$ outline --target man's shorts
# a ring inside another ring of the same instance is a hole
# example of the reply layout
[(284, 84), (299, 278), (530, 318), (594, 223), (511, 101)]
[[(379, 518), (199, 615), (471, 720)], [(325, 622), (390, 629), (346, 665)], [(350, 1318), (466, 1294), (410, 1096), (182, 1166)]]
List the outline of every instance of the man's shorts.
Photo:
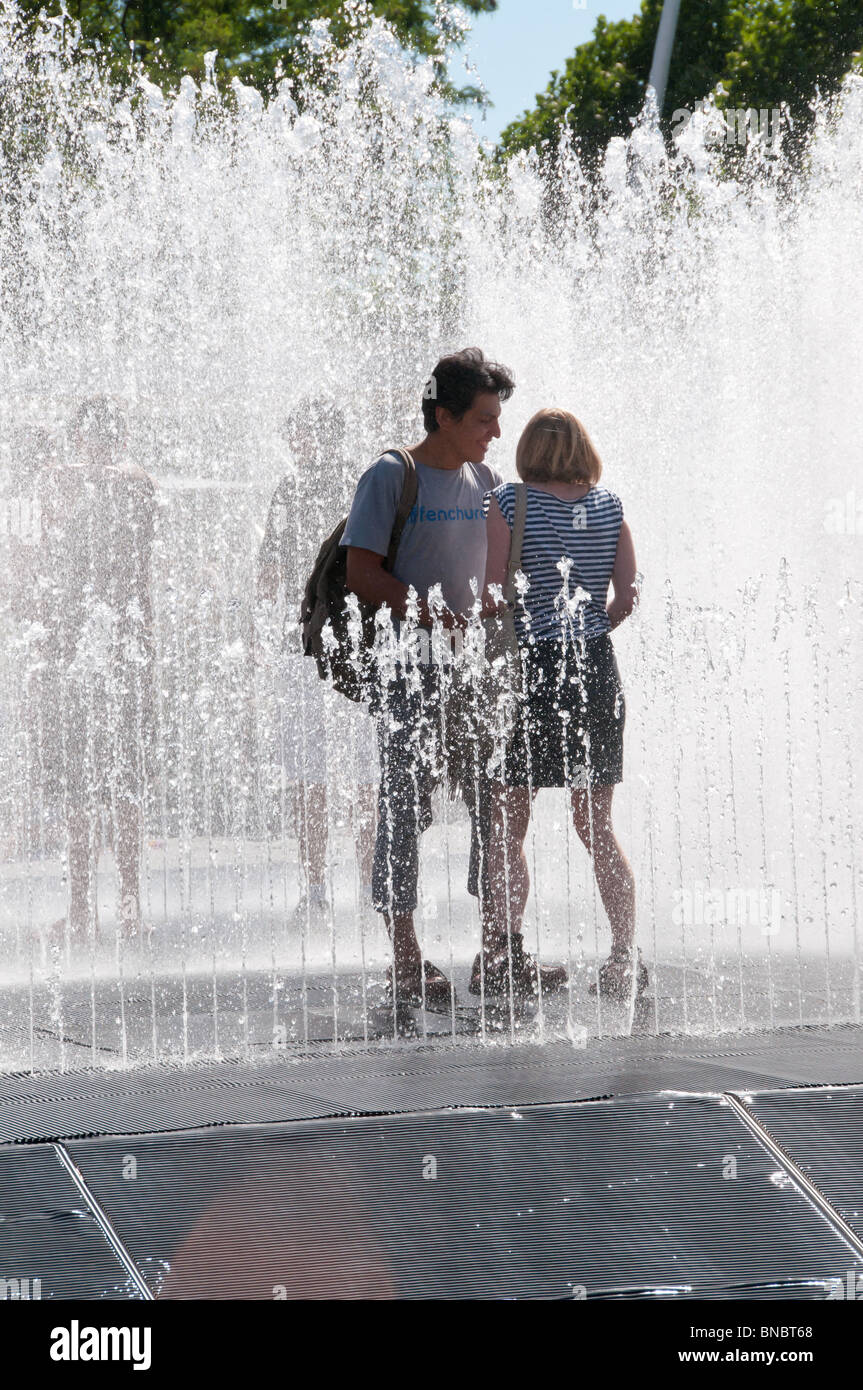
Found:
[(458, 791), (470, 814), (470, 858), (467, 891), (483, 901), (490, 900), (488, 852), (491, 822), (491, 785), (486, 772), (487, 751), (483, 740), (477, 737), (476, 710), (469, 700), (446, 696), (443, 701), (435, 671), (425, 667), (420, 684), (412, 687), (399, 678), (375, 695), (381, 771), (373, 878), (374, 899), (377, 910), (400, 915), (416, 909), (420, 838), (432, 822), (432, 794), (445, 778), (452, 791)]

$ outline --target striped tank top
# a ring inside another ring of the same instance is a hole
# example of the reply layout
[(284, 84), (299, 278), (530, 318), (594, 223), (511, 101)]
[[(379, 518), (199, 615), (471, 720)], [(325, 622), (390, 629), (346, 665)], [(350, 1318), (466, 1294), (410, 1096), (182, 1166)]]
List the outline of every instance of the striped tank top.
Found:
[[(528, 484), (525, 531), (520, 567), (529, 585), (523, 597), (516, 600), (515, 621), (518, 637), (527, 640), (561, 640), (567, 631), (570, 636), (592, 638), (608, 632), (610, 627), (606, 606), (623, 516), (622, 502), (615, 494), (597, 485), (578, 501), (565, 501)], [(514, 522), (515, 486), (507, 482), (486, 495), (494, 497), (511, 530)], [(561, 561), (569, 561), (568, 575), (561, 567)], [(585, 592), (589, 598), (576, 598), (577, 589)]]

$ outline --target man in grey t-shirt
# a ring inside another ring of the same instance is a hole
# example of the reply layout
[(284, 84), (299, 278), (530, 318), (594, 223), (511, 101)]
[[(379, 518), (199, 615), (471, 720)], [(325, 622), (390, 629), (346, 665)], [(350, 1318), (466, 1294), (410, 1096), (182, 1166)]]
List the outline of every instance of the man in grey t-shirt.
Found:
[[(469, 583), (473, 578), (482, 585), (485, 571), (486, 537), (483, 497), (502, 482), (499, 474), (484, 462), (465, 461), (459, 468), (449, 468), (424, 462), (419, 446), (413, 452), (417, 474), (418, 496), (404, 526), (392, 574), (402, 586), (412, 586), (423, 599), (433, 585), (440, 583), (444, 601), (452, 614), (469, 612), (475, 598)], [(341, 544), (384, 556), (389, 546), (389, 537), (402, 489), (404, 466), (400, 456), (387, 452), (359, 480)]]
[[(487, 360), (478, 349), (468, 349), (441, 359), (423, 393), (424, 440), (410, 450), (416, 465), (418, 490), (416, 504), (403, 531), (392, 574), (384, 566), (402, 488), (403, 465), (396, 455), (385, 454), (361, 477), (341, 541), (347, 549), (347, 587), (373, 606), (387, 605), (396, 620), (405, 618), (409, 586), (418, 592), (420, 626), (432, 627), (428, 590), (440, 584), (445, 606), (443, 626), (454, 627), (474, 602), (471, 579), (481, 588), (485, 577), (486, 529), (482, 508), (484, 494), (499, 483), (499, 475), (483, 461), (491, 441), (499, 436), (500, 403), (510, 398), (515, 386), (508, 369)], [(390, 981), (394, 1002), (449, 1009), (452, 988), (443, 974), (422, 956), (412, 920), (417, 901), (419, 838), (431, 822), (431, 795), (445, 772), (458, 781), (472, 820), (470, 891), (479, 897), (483, 921), (491, 906), (486, 869), (490, 814), (487, 776), (477, 760), (465, 776), (466, 734), (439, 667), (429, 662), (420, 669), (420, 681), (406, 681), (403, 672), (378, 692), (377, 704), (381, 781), (372, 887), (375, 907), (384, 915), (394, 946), (394, 968)]]

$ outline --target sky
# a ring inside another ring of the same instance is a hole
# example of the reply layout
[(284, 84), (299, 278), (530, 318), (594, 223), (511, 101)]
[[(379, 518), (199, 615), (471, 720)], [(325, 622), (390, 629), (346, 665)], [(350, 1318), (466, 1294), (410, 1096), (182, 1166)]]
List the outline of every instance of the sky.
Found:
[[(552, 69), (561, 69), (576, 47), (590, 39), (600, 13), (610, 20), (628, 19), (641, 10), (640, 0), (499, 0), (497, 12), (474, 18), (472, 33), (465, 47), (494, 103), (484, 122), (478, 114), (474, 119), (483, 138), (496, 140), (504, 127), (534, 104), (534, 97), (547, 86)], [(457, 59), (450, 67), (451, 76), (459, 83), (467, 81), (461, 61)]]

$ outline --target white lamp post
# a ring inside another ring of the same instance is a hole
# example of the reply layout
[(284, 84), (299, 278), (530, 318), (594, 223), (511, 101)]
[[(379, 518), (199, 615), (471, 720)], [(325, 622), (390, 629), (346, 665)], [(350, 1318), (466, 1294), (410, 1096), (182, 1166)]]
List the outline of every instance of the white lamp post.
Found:
[(649, 81), (649, 85), (654, 88), (658, 113), (661, 115), (664, 102), (672, 52), (675, 38), (681, 0), (664, 0), (662, 13), (656, 39)]

